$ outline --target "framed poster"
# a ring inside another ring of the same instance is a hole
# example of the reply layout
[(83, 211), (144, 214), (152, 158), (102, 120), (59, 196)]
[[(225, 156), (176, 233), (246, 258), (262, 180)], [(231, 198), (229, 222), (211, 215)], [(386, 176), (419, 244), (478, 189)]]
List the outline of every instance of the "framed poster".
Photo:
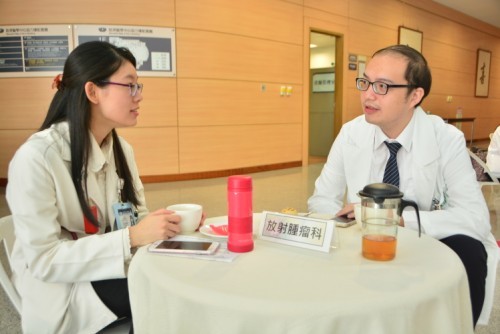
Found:
[(313, 74), (312, 81), (312, 91), (315, 92), (334, 92), (334, 88), (335, 82), (334, 72), (330, 72), (326, 73), (319, 73)]
[(175, 38), (175, 28), (158, 27), (136, 26), (123, 26), (100, 24), (102, 25), (74, 25), (74, 39), (75, 47), (82, 43), (95, 40), (106, 41), (116, 46), (128, 48), (136, 58), (137, 64), (136, 68), (140, 77), (176, 77)]
[(401, 26), (399, 26), (398, 43), (400, 44), (407, 45), (411, 47), (420, 52), (422, 52), (423, 34), (421, 31), (415, 30)]
[(486, 50), (478, 49), (477, 52), (476, 80), (475, 87), (475, 97), (488, 97), (489, 91), (490, 64), (491, 62), (491, 52)]
[(30, 25), (0, 26), (0, 77), (53, 77), (62, 72), (66, 58), (73, 49), (72, 26), (67, 24), (59, 25)]

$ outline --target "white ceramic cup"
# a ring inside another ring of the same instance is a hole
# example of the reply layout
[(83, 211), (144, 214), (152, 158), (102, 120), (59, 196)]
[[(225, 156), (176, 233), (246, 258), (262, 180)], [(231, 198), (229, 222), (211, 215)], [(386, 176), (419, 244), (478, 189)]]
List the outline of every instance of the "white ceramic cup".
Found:
[(199, 226), (201, 220), (203, 208), (201, 205), (195, 204), (176, 204), (174, 205), (170, 205), (165, 209), (175, 211), (175, 214), (181, 216), (180, 228), (181, 226), (181, 233), (194, 233)]

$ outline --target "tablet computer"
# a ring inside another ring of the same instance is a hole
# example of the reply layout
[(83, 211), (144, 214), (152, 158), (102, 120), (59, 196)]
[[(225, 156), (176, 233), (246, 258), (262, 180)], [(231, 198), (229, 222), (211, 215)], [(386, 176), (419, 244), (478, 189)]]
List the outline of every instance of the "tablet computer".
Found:
[(175, 240), (160, 240), (155, 242), (149, 246), (149, 251), (152, 252), (163, 253), (186, 254), (205, 254), (207, 255), (212, 254), (216, 251), (219, 246), (219, 242), (209, 241), (197, 241)]

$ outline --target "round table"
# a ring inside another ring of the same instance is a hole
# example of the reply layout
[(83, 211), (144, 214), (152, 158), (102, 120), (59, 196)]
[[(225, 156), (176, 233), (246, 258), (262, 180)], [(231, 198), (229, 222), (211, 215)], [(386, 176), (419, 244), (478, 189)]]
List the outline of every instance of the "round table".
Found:
[(140, 248), (134, 256), (129, 269), (129, 287), (135, 333), (194, 333), (198, 334), (243, 333), (275, 334), (284, 333), (369, 333), (373, 334), (450, 333), (473, 333), (470, 301), (467, 278), (463, 265), (455, 253), (442, 243), (423, 234), (420, 239), (417, 232), (399, 227), (396, 259), (386, 262), (371, 261), (361, 257), (361, 232), (358, 225), (342, 229), (337, 227), (338, 247), (326, 253), (269, 242), (255, 238), (255, 247), (252, 252), (240, 254), (233, 262), (228, 263), (155, 254), (148, 252), (147, 247)]

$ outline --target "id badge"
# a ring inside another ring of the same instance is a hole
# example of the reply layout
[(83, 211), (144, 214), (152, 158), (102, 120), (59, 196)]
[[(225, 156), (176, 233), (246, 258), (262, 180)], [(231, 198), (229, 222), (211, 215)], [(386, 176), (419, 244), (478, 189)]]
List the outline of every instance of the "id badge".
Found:
[(113, 204), (113, 209), (115, 217), (115, 225), (116, 229), (121, 229), (125, 228), (130, 227), (136, 224), (136, 219), (133, 207), (128, 201), (123, 203), (117, 203)]

